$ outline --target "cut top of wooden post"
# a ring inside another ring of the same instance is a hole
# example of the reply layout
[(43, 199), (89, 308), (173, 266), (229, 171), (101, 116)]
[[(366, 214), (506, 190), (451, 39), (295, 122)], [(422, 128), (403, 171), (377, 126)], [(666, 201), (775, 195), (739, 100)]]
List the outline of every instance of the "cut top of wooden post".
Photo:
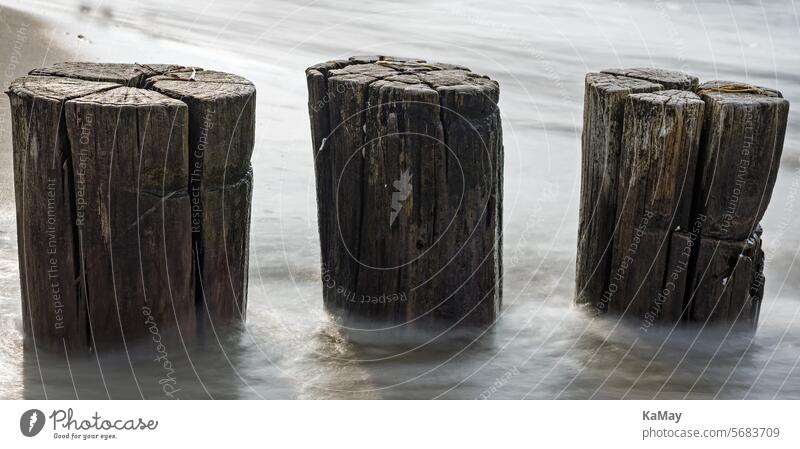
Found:
[(48, 67), (35, 69), (30, 72), (31, 75), (46, 76), (57, 76), (84, 80), (88, 81), (111, 82), (131, 87), (142, 87), (147, 78), (157, 75), (180, 70), (192, 70), (178, 65), (156, 64), (103, 63), (81, 62), (63, 62)]
[[(70, 100), (66, 104), (68, 126), (83, 124), (93, 127), (98, 134), (114, 136), (114, 148), (107, 148), (101, 145), (95, 147), (91, 158), (108, 162), (92, 164), (97, 172), (103, 172), (105, 180), (114, 180), (114, 188), (135, 192), (146, 192), (160, 196), (178, 192), (185, 192), (188, 184), (188, 153), (186, 142), (187, 107), (184, 103), (153, 91), (130, 87), (117, 87)], [(128, 154), (118, 149), (136, 148), (140, 154)], [(75, 136), (76, 147), (72, 150), (78, 152), (82, 150), (79, 136)], [(137, 124), (133, 128), (121, 124)], [(165, 122), (171, 126), (162, 126)]]
[(255, 86), (243, 77), (227, 73), (214, 71), (177, 71), (147, 79), (146, 86), (167, 96), (181, 100), (189, 106), (192, 125), (189, 145), (193, 160), (202, 166), (202, 183), (204, 188), (237, 183), (250, 173), (250, 161), (254, 145), (255, 133)]
[(732, 240), (746, 240), (758, 225), (768, 206), (776, 179), (782, 151), (788, 116), (789, 103), (777, 90), (724, 81), (712, 81), (699, 86), (698, 92), (706, 104), (698, 164), (701, 180), (696, 190), (694, 211), (707, 217), (701, 232), (703, 236)]
[(97, 92), (124, 86), (144, 89), (137, 91), (116, 91), (120, 98), (102, 97), (101, 101), (130, 102), (130, 106), (153, 100), (154, 96), (144, 92), (154, 91), (187, 104), (190, 111), (189, 117), (191, 134), (189, 138), (191, 161), (199, 159), (202, 169), (203, 187), (233, 184), (248, 176), (255, 135), (255, 87), (249, 80), (237, 75), (199, 68), (162, 64), (66, 62), (32, 70), (29, 75), (13, 82), (8, 93), (39, 98), (50, 98), (56, 101), (64, 101), (81, 97)]
[(697, 87), (697, 94), (704, 95), (719, 94), (718, 98), (723, 98), (726, 94), (731, 95), (736, 99), (736, 94), (753, 94), (761, 96), (783, 98), (782, 93), (773, 89), (739, 82), (720, 80), (707, 81)]
[(696, 90), (699, 81), (698, 78), (680, 71), (669, 70), (657, 68), (625, 68), (621, 69), (605, 69), (600, 72), (604, 73), (645, 80), (660, 84), (666, 89), (675, 90)]
[(587, 74), (585, 78), (586, 88), (606, 94), (618, 94), (624, 97), (633, 93), (642, 93), (663, 90), (664, 86), (658, 83), (642, 79), (604, 73), (596, 73), (592, 72)]
[(66, 78), (55, 76), (24, 76), (13, 81), (9, 87), (7, 93), (16, 96), (23, 98), (38, 99), (49, 99), (55, 101), (63, 101), (101, 91), (119, 87), (119, 84), (104, 82), (91, 82), (78, 79)]
[(383, 56), (362, 57), (352, 57), (346, 61), (333, 61), (309, 67), (306, 71), (307, 76), (311, 78), (318, 76), (326, 78), (330, 87), (357, 89), (369, 87), (375, 89), (393, 89), (425, 91), (433, 91), (452, 100), (452, 106), (467, 117), (488, 115), (496, 109), (499, 98), (499, 84), (487, 77), (471, 72), (468, 68), (457, 65)]

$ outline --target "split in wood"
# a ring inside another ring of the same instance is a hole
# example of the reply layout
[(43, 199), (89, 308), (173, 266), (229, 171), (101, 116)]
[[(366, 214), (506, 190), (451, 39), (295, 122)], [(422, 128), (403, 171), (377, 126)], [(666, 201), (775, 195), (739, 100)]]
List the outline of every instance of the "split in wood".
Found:
[(502, 181), (503, 153), (500, 116), (498, 108), (499, 86), (496, 82), (455, 65), (380, 56), (366, 56), (319, 64), (306, 69), (316, 174), (324, 301), (327, 309), (343, 319), (363, 320), (368, 328), (436, 323), (486, 326), (495, 321), (501, 300), (502, 242)]
[(696, 77), (660, 69), (615, 69), (587, 75), (584, 115), (581, 205), (576, 280), (576, 302), (592, 304), (596, 309), (639, 318), (645, 330), (657, 322), (675, 323), (679, 321), (735, 323), (751, 330), (756, 326), (764, 282), (760, 223), (771, 196), (779, 164), (789, 105), (776, 90), (716, 80), (699, 86)]
[(57, 351), (88, 348), (117, 348), (153, 332), (153, 318), (160, 333), (178, 330), (181, 340), (191, 340), (198, 329), (235, 324), (244, 319), (247, 278), (247, 255), (252, 178), (249, 159), (253, 148), (255, 89), (251, 83), (234, 75), (168, 65), (65, 63), (34, 71), (12, 83), (8, 92), (12, 108), (15, 184), (24, 327), (26, 335), (36, 347)]

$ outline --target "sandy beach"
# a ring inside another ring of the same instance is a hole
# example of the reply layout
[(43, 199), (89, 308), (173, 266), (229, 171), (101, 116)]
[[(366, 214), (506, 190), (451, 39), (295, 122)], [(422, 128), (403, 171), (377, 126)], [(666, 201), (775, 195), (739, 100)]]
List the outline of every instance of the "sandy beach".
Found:
[[(69, 59), (69, 54), (52, 40), (52, 28), (32, 15), (7, 7), (0, 7), (0, 65), (1, 81), (4, 90), (15, 79), (28, 73), (31, 69), (56, 62)], [(0, 102), (0, 222), (5, 224), (12, 223), (14, 219), (14, 199), (10, 119), (8, 98), (4, 95)]]

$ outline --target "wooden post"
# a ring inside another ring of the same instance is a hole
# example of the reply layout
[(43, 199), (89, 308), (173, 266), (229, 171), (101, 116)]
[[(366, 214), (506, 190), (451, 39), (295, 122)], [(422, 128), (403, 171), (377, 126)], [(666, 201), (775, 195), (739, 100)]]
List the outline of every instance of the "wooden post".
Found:
[[(25, 333), (36, 347), (58, 351), (86, 348), (121, 348), (126, 343), (152, 332), (153, 325), (168, 335), (177, 328), (184, 340), (191, 340), (196, 330), (196, 316), (202, 312), (214, 320), (228, 322), (231, 314), (224, 309), (235, 303), (243, 309), (246, 282), (251, 170), (249, 166), (254, 118), (247, 107), (239, 110), (233, 121), (231, 112), (238, 104), (230, 98), (240, 85), (255, 92), (246, 80), (232, 87), (220, 80), (220, 73), (164, 65), (65, 63), (38, 70), (13, 82), (8, 92), (11, 101), (20, 266)], [(233, 285), (238, 294), (217, 294), (217, 308), (197, 306), (195, 292), (200, 282), (194, 270), (193, 238), (195, 227), (190, 183), (195, 176), (211, 192), (204, 213), (215, 226), (212, 238), (202, 244), (218, 260), (230, 253), (228, 273), (220, 270), (211, 283)], [(222, 175), (223, 181), (193, 171), (192, 136), (202, 134), (189, 100), (156, 92), (148, 82), (158, 75), (188, 85), (188, 79), (211, 78), (213, 82), (191, 81), (197, 97), (204, 90), (204, 101), (225, 103), (207, 142), (206, 166), (224, 167), (226, 159), (236, 173), (226, 180), (224, 170), (209, 172)]]
[(702, 236), (741, 241), (749, 238), (757, 227), (769, 204), (777, 175), (785, 136), (789, 104), (777, 91), (758, 87), (721, 81), (703, 83), (699, 88), (699, 92), (706, 105), (705, 121), (699, 157), (700, 174), (696, 200), (696, 213), (709, 217), (702, 229)]
[(585, 80), (584, 116), (582, 137), (581, 188), (576, 276), (576, 303), (592, 303), (597, 309), (606, 310), (606, 302), (601, 300), (610, 278), (612, 258), (612, 243), (615, 226), (616, 206), (618, 193), (619, 161), (622, 139), (625, 100), (630, 94), (651, 92), (664, 89), (662, 85), (644, 80), (609, 74), (588, 73)]
[(71, 156), (63, 112), (65, 102), (69, 99), (114, 88), (116, 84), (87, 82), (75, 79), (55, 77), (23, 77), (14, 81), (8, 89), (13, 123), (12, 129), (17, 231), (24, 332), (37, 347), (56, 351), (87, 346), (85, 305), (78, 291), (79, 265), (76, 228), (73, 213), (75, 205)]
[[(675, 322), (680, 321), (736, 323), (753, 330), (757, 322), (764, 284), (760, 221), (769, 202), (779, 166), (789, 107), (778, 91), (737, 83), (717, 81), (698, 85), (696, 77), (659, 69), (612, 69), (587, 76), (583, 140), (583, 168), (577, 273), (578, 302), (590, 302), (600, 298), (598, 307), (641, 318), (644, 331), (658, 321)], [(630, 93), (630, 79), (676, 89), (649, 93)], [(611, 261), (610, 275), (605, 270), (608, 257)], [(696, 90), (698, 95), (680, 90)], [(607, 245), (613, 232), (613, 245)], [(604, 285), (602, 296), (597, 292)]]
[(761, 248), (761, 232), (760, 227), (750, 238), (740, 241), (721, 240), (704, 237), (700, 238), (696, 251), (696, 260), (693, 272), (693, 282), (694, 290), (690, 296), (690, 320), (701, 323), (729, 323), (748, 329), (755, 329), (762, 296), (764, 254)]
[(342, 318), (363, 319), (369, 327), (403, 323), (437, 323), (485, 326), (495, 321), (501, 300), (500, 274), (502, 269), (501, 238), (503, 153), (497, 83), (459, 66), (388, 57), (356, 57), (312, 66), (306, 71), (309, 91), (309, 109), (314, 148), (322, 260), (323, 295), (326, 308)]
[(190, 213), (186, 188), (188, 184), (187, 109), (185, 104), (152, 91), (126, 87), (115, 88), (66, 101), (66, 124), (71, 152), (76, 203), (75, 222), (78, 235), (78, 255), (80, 262), (80, 294), (87, 305), (92, 344), (96, 347), (113, 346), (122, 341), (139, 338), (149, 333), (142, 314), (145, 306), (162, 326), (175, 326), (189, 336), (195, 330), (194, 307), (191, 291)]
[(250, 160), (254, 146), (256, 90), (252, 83), (240, 76), (214, 71), (179, 71), (149, 78), (146, 83), (149, 88), (186, 103), (189, 108), (190, 195), (192, 212), (192, 245), (197, 273), (195, 277), (195, 291), (200, 323), (203, 331), (213, 333), (217, 327), (226, 327), (243, 322), (245, 318), (248, 276), (250, 209), (253, 184), (253, 176)]
[(702, 322), (738, 322), (749, 328), (755, 327), (763, 294), (764, 279), (760, 221), (770, 201), (779, 166), (787, 123), (789, 103), (776, 90), (725, 81), (712, 81), (700, 85), (698, 91), (706, 104), (705, 122), (700, 146), (698, 168), (698, 181), (694, 203), (695, 214), (704, 217), (699, 246), (694, 257), (692, 290), (688, 298), (691, 320)]
[(608, 310), (642, 318), (647, 312), (662, 318), (668, 310), (671, 319), (679, 319), (683, 298), (663, 293), (670, 252), (670, 237), (674, 229), (688, 229), (691, 218), (691, 209), (696, 160), (702, 122), (704, 104), (697, 95), (687, 91), (668, 90), (649, 93), (630, 95), (626, 98), (617, 196), (616, 231), (612, 250), (613, 258), (611, 278), (602, 300), (608, 300)]

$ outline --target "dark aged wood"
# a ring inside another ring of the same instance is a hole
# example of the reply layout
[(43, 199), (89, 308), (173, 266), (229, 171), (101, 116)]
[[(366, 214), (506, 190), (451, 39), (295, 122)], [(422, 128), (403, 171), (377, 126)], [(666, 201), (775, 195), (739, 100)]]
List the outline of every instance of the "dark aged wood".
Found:
[[(198, 326), (197, 315), (214, 324), (243, 320), (246, 301), (249, 223), (252, 182), (250, 163), (254, 139), (254, 88), (250, 82), (235, 75), (171, 65), (66, 63), (32, 71), (33, 75), (17, 79), (9, 88), (12, 115), (19, 252), (25, 333), (36, 347), (51, 350), (122, 347), (123, 337), (128, 342), (151, 331), (142, 308), (147, 306), (160, 331), (180, 330), (182, 339), (192, 339)], [(198, 300), (203, 285), (209, 306)], [(193, 254), (194, 243), (205, 250)], [(194, 272), (197, 264), (207, 272)]]
[(662, 85), (664, 89), (673, 90), (687, 90), (694, 91), (697, 87), (699, 82), (697, 77), (678, 71), (655, 68), (627, 68), (623, 69), (605, 69), (600, 72), (604, 73), (646, 80), (652, 82)]
[(625, 106), (619, 179), (617, 195), (616, 232), (614, 236), (611, 277), (602, 299), (609, 300), (607, 309), (639, 318), (652, 309), (660, 312), (659, 293), (663, 290), (670, 252), (670, 235), (674, 229), (689, 229), (696, 158), (702, 122), (704, 104), (697, 95), (687, 91), (669, 90), (628, 95)]
[(190, 70), (181, 66), (160, 64), (135, 64), (111, 63), (67, 62), (54, 64), (48, 67), (35, 69), (30, 72), (31, 75), (37, 75), (58, 76), (85, 80), (90, 81), (111, 82), (131, 87), (143, 87), (144, 82), (150, 77), (173, 71), (184, 70)]
[(345, 318), (363, 318), (371, 326), (412, 322), (487, 325), (495, 320), (501, 302), (501, 215), (503, 154), (497, 83), (459, 66), (406, 59), (376, 56), (324, 63), (307, 68), (309, 105), (316, 171), (324, 301), (328, 309)]
[(764, 280), (763, 270), (764, 254), (761, 248), (761, 231), (760, 226), (749, 238), (742, 241), (719, 240), (714, 238), (700, 237), (697, 249), (696, 261), (689, 300), (690, 320), (701, 323), (726, 323), (735, 324), (747, 329), (754, 329), (757, 323)]
[(195, 331), (194, 302), (191, 290), (191, 238), (190, 205), (186, 190), (188, 183), (187, 108), (185, 104), (155, 92), (136, 88), (120, 87), (66, 101), (66, 122), (72, 155), (75, 197), (83, 199), (85, 204), (76, 208), (79, 259), (81, 263), (81, 294), (87, 304), (93, 346), (114, 345), (121, 341), (131, 341), (146, 335), (149, 327), (143, 317), (143, 307), (149, 307), (155, 319), (164, 326), (177, 325), (183, 334), (190, 335)]
[[(780, 162), (787, 122), (789, 104), (778, 91), (723, 81), (712, 81), (699, 86), (700, 95), (706, 103), (706, 112), (699, 156), (700, 175), (695, 198), (696, 212), (709, 217), (702, 230), (703, 236), (740, 241), (748, 239), (762, 218), (770, 201)], [(724, 90), (737, 90), (740, 92), (728, 92)]]
[(629, 94), (651, 92), (664, 89), (661, 85), (644, 80), (608, 74), (588, 73), (585, 80), (584, 116), (582, 137), (581, 188), (576, 276), (576, 303), (590, 303), (602, 309), (601, 298), (609, 281), (612, 258), (612, 240), (615, 227), (616, 205), (618, 193), (619, 165), (622, 137), (625, 101)]
[[(645, 69), (612, 69), (587, 76), (583, 146), (584, 151), (577, 276), (578, 302), (590, 302), (600, 297), (598, 308), (638, 317), (644, 331), (658, 322), (674, 323), (681, 321), (732, 325), (751, 330), (756, 326), (764, 290), (763, 257), (760, 222), (769, 202), (779, 166), (788, 113), (788, 103), (778, 91), (734, 82), (715, 81), (698, 85), (697, 78), (677, 72), (649, 68)], [(677, 90), (648, 93), (628, 93), (615, 84), (632, 78)], [(624, 120), (604, 111), (615, 110), (621, 115), (619, 103), (625, 101)], [(611, 257), (611, 275), (604, 275), (603, 257)], [(605, 238), (615, 230), (612, 249), (605, 248)], [(595, 292), (604, 281), (606, 288), (601, 297)]]
[(645, 321), (654, 323), (658, 321), (664, 323), (673, 324), (682, 320), (686, 311), (686, 306), (684, 300), (687, 291), (687, 287), (691, 282), (689, 271), (692, 252), (699, 237), (697, 233), (684, 231), (673, 231), (669, 237), (669, 251), (663, 281), (663, 287), (651, 302), (650, 307), (644, 316)]
[(256, 90), (252, 83), (240, 76), (214, 71), (187, 72), (183, 71), (150, 78), (146, 83), (149, 88), (185, 102), (189, 106), (190, 193), (193, 204), (193, 246), (198, 274), (195, 292), (205, 332), (214, 332), (216, 328), (240, 323), (244, 320), (248, 279), (247, 267), (252, 186), (252, 172), (250, 160), (254, 146)]
[(38, 347), (54, 351), (86, 346), (85, 307), (78, 293), (78, 270), (75, 244), (77, 237), (72, 214), (74, 209), (73, 176), (63, 110), (64, 102), (71, 98), (113, 88), (118, 85), (107, 83), (92, 83), (73, 79), (52, 77), (23, 77), (13, 82), (8, 91), (13, 121), (12, 132), (18, 243), (24, 331)]

